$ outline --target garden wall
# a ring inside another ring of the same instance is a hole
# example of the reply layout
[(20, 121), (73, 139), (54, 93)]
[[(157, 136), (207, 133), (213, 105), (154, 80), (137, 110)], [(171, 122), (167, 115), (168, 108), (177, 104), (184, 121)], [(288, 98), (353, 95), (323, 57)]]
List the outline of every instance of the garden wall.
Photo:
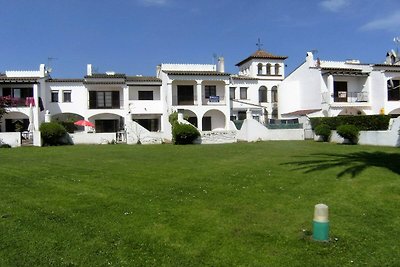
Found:
[(21, 133), (19, 132), (4, 132), (0, 133), (0, 144), (7, 144), (11, 146), (12, 147), (20, 147), (21, 145)]
[[(360, 131), (359, 139), (358, 144), (365, 145), (374, 145), (383, 146), (400, 147), (400, 137), (399, 133), (400, 127), (400, 117), (397, 118), (392, 119), (389, 125), (389, 129), (386, 131)], [(335, 132), (337, 131), (332, 131), (332, 135), (330, 141), (334, 143), (343, 143), (346, 141)], [(315, 140), (318, 140), (319, 136), (316, 136)]]
[(235, 143), (237, 142), (236, 135), (236, 131), (209, 131), (205, 132), (201, 132), (201, 139), (198, 143), (205, 144), (216, 144), (231, 143)]
[(304, 129), (269, 129), (257, 121), (253, 119), (245, 119), (242, 126), (240, 130), (237, 134), (237, 140), (242, 141), (254, 142), (255, 141), (282, 140), (304, 140)]
[(69, 134), (73, 144), (106, 144), (111, 143), (116, 141), (116, 133), (91, 133), (81, 132), (83, 133), (79, 133)]

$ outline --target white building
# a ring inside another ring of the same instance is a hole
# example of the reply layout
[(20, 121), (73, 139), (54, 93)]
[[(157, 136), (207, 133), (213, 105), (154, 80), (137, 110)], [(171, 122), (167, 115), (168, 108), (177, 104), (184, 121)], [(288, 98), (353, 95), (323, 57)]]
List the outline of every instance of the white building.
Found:
[[(285, 56), (276, 56), (261, 50), (257, 51), (237, 64), (240, 70), (238, 74), (225, 73), (224, 58), (219, 58), (217, 64), (159, 64), (156, 77), (131, 76), (109, 72), (101, 74), (93, 73), (91, 64), (87, 64), (87, 73), (83, 78), (71, 79), (54, 79), (49, 76), (44, 65), (40, 65), (39, 71), (8, 71), (0, 77), (0, 96), (11, 96), (18, 100), (18, 105), (9, 109), (9, 113), (4, 116), (0, 122), (0, 132), (38, 131), (40, 124), (45, 121), (46, 113), (54, 120), (71, 123), (78, 120), (90, 121), (95, 127), (77, 127), (76, 132), (103, 134), (100, 138), (111, 138), (116, 135), (123, 141), (128, 143), (147, 142), (159, 142), (172, 139), (169, 115), (175, 111), (182, 113), (185, 118), (202, 132), (216, 132), (237, 130), (231, 120), (244, 120), (250, 110), (256, 120), (265, 123), (270, 119), (279, 117), (277, 102), (278, 98), (278, 86), (285, 77)], [(29, 129), (30, 117), (33, 117), (34, 129)], [(78, 140), (82, 135), (71, 136)], [(111, 132), (115, 135), (104, 135)]]
[(304, 115), (319, 117), (329, 117), (343, 115), (363, 115), (386, 114), (396, 116), (400, 115), (400, 95), (399, 91), (400, 71), (400, 67), (398, 59), (394, 52), (388, 53), (386, 62), (383, 64), (364, 64), (357, 60), (335, 61), (326, 61), (315, 59), (312, 53), (308, 52), (305, 61), (282, 82), (279, 88), (280, 93), (279, 98), (279, 107), (282, 118), (295, 118)]

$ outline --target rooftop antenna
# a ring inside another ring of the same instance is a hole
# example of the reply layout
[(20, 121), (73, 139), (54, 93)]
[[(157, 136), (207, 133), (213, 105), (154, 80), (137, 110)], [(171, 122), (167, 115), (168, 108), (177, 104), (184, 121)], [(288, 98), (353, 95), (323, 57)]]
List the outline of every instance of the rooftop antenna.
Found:
[(257, 46), (259, 51), (263, 49), (260, 48), (264, 45), (261, 43), (261, 41), (259, 37), (258, 40), (256, 44), (256, 46)]
[(57, 60), (59, 58), (52, 57), (48, 57), (47, 60), (47, 66), (46, 64), (47, 68), (46, 69), (48, 73), (51, 73), (52, 71), (51, 63), (53, 60)]
[(213, 53), (213, 62), (214, 68), (216, 66), (218, 58), (218, 55), (215, 53)]
[(394, 37), (393, 41), (395, 42), (396, 46), (396, 57), (398, 55), (400, 42), (400, 37), (398, 36), (399, 37)]

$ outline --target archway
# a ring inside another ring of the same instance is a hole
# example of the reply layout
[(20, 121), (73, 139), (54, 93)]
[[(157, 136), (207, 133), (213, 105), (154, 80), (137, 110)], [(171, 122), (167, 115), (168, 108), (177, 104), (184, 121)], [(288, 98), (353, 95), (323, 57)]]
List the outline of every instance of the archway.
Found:
[(78, 114), (72, 113), (60, 113), (52, 115), (52, 121), (57, 122), (63, 125), (69, 133), (73, 133), (76, 131), (83, 131), (85, 127), (76, 125), (73, 123), (79, 120), (83, 120), (85, 118), (84, 117)]
[(204, 115), (202, 119), (202, 131), (211, 131), (219, 129), (225, 129), (226, 122), (226, 118), (224, 113), (218, 110), (208, 110)]
[(100, 113), (102, 114), (97, 114), (90, 117), (89, 116), (89, 121), (93, 123), (94, 123), (96, 132), (98, 133), (113, 132), (117, 132), (124, 129), (124, 124), (125, 122), (123, 117), (119, 115), (110, 113)]
[(400, 108), (396, 108), (398, 109), (395, 109), (389, 112), (388, 115), (389, 115), (393, 118), (399, 117), (400, 115)]
[(23, 113), (19, 112), (10, 112), (6, 114), (5, 114), (2, 119), (0, 125), (0, 131), (3, 132), (20, 132), (27, 131), (29, 126), (29, 116)]
[(337, 115), (340, 116), (346, 116), (353, 115), (351, 116), (360, 115), (365, 115), (365, 112), (359, 109), (352, 107), (347, 107), (349, 108), (345, 108)]

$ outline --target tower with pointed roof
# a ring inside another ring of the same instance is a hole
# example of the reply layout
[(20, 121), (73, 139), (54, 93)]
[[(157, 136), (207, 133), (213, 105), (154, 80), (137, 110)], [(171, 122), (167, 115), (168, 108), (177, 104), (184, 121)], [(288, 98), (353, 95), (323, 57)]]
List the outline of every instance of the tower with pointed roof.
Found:
[(287, 56), (280, 56), (272, 54), (266, 51), (259, 48), (259, 49), (245, 59), (236, 64), (237, 67), (239, 67), (239, 75), (249, 76), (250, 77), (262, 79), (277, 79), (284, 80), (285, 68), (284, 60), (287, 59)]

